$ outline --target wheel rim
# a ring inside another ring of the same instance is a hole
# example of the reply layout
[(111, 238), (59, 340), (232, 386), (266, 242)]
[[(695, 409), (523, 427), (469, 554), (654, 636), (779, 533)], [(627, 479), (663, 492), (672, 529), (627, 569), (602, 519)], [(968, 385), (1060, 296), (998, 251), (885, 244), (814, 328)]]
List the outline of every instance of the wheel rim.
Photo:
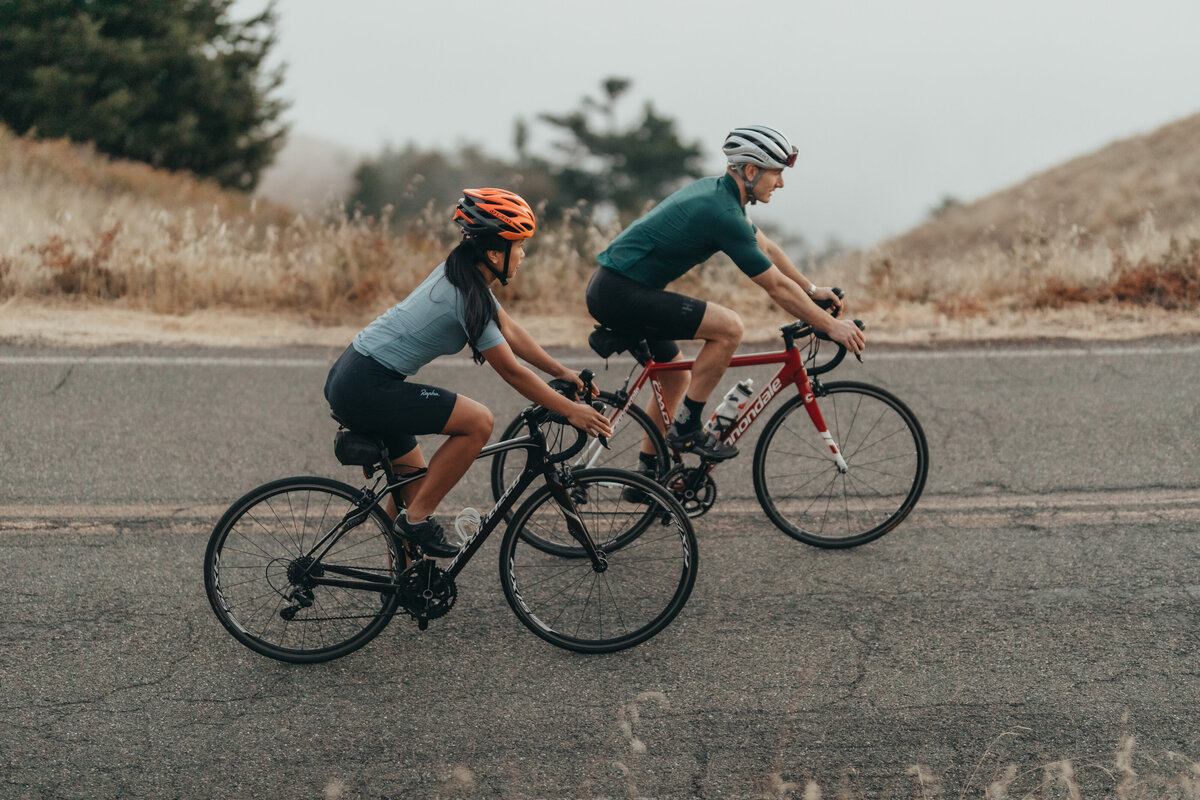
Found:
[[(621, 499), (628, 484), (612, 471), (591, 471), (580, 483), (585, 486), (591, 500), (578, 512), (603, 554), (604, 567), (599, 571), (567, 531), (562, 509), (547, 495), (542, 502), (524, 506), (512, 523), (503, 548), (502, 563), (506, 595), (523, 622), (542, 638), (569, 649), (602, 651), (620, 649), (645, 640), (668, 624), (685, 602), (695, 578), (695, 543), (689, 520), (676, 503), (663, 493), (639, 505)], [(524, 526), (540, 540), (554, 542), (562, 549), (556, 554), (531, 545), (518, 531)], [(626, 535), (635, 527), (642, 531), (635, 537)], [(647, 526), (646, 516), (654, 517)]]
[[(639, 454), (648, 429), (653, 427), (648, 419), (639, 414), (627, 412), (617, 424), (606, 448), (595, 439), (590, 439), (582, 451), (563, 466), (573, 470), (597, 468), (611, 468), (633, 470), (639, 469)], [(513, 451), (497, 453), (492, 478), (494, 499), (498, 499), (521, 472), (525, 461), (523, 455)], [(560, 423), (549, 422), (541, 426), (547, 440), (547, 448), (552, 454), (576, 442), (575, 430)], [(650, 434), (659, 468), (664, 468), (667, 455), (660, 434)], [(615, 395), (603, 391), (597, 400), (603, 404), (602, 413), (611, 417), (618, 401)], [(515, 422), (505, 431), (504, 438), (516, 437), (522, 432)]]
[(847, 472), (840, 472), (828, 447), (814, 428), (802, 404), (797, 402), (772, 430), (762, 452), (756, 477), (766, 509), (778, 525), (793, 535), (823, 542), (853, 544), (884, 534), (905, 517), (922, 489), (926, 468), (923, 436), (914, 420), (881, 394), (858, 387), (831, 387), (818, 401), (822, 415), (847, 464)]
[[(323, 569), (308, 557), (309, 550), (353, 507), (349, 499), (324, 486), (288, 487), (254, 499), (225, 525), (223, 534), (211, 549), (208, 573), (210, 597), (221, 621), (237, 638), (267, 655), (319, 660), (322, 655), (346, 653), (385, 624), (395, 604), (393, 595), (313, 585), (308, 576)], [(321, 563), (353, 567), (392, 581), (402, 561), (391, 538), (375, 513), (335, 543)]]

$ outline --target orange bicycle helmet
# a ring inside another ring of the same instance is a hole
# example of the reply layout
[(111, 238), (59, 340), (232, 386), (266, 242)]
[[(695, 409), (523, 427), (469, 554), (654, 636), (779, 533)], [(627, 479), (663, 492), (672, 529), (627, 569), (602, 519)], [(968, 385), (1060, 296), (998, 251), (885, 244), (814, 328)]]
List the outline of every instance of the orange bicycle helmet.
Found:
[(475, 236), (492, 234), (508, 241), (524, 240), (533, 236), (536, 225), (534, 213), (526, 201), (514, 192), (493, 188), (463, 189), (463, 195), (457, 203), (453, 217), (467, 235)]

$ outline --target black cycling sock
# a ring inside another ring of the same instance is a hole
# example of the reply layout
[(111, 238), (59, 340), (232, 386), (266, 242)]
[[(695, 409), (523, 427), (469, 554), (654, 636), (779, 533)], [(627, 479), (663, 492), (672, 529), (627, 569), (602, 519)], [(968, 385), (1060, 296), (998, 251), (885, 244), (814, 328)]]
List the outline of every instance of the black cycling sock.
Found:
[(683, 408), (676, 418), (675, 423), (677, 430), (681, 432), (688, 432), (700, 429), (705, 401), (697, 401), (685, 396), (683, 400)]
[(653, 473), (657, 471), (657, 456), (653, 453), (646, 453), (642, 452), (638, 454), (640, 467), (643, 472)]

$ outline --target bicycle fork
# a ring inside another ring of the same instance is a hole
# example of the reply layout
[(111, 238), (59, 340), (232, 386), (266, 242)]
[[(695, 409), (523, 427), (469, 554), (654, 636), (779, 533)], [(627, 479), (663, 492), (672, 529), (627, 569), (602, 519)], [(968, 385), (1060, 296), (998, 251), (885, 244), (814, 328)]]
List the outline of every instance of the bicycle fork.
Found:
[(571, 492), (565, 487), (557, 471), (550, 468), (546, 474), (547, 483), (564, 516), (569, 533), (583, 548), (591, 560), (594, 572), (604, 572), (608, 566), (607, 558), (598, 549), (580, 517)]
[(805, 372), (800, 374), (799, 388), (806, 409), (814, 425), (829, 449), (839, 472), (843, 474), (848, 473), (848, 465), (829, 431), (819, 407), (816, 401), (814, 385)]

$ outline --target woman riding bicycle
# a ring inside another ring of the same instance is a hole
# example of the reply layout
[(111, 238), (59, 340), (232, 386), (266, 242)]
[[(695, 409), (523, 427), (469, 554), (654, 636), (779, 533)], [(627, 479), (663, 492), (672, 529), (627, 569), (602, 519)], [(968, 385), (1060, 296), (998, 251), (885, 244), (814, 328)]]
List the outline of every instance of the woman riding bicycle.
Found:
[(548, 374), (584, 388), (576, 373), (560, 364), (502, 309), (489, 287), (497, 280), (504, 286), (518, 273), (524, 253), (523, 242), (533, 236), (536, 224), (532, 209), (519, 195), (498, 188), (465, 189), (452, 218), (463, 230), (463, 239), (414, 291), (359, 332), (331, 369), (323, 391), (334, 413), (355, 431), (383, 440), (397, 472), (410, 472), (427, 466), (414, 436), (439, 433), (449, 437), (430, 458), (426, 475), (403, 489), (406, 508), (397, 510), (389, 499), (388, 512), (394, 515), (396, 532), (436, 557), (448, 557), (457, 553), (433, 515), (442, 499), (466, 472), (492, 434), (493, 413), (483, 404), (444, 388), (412, 382), (408, 379), (438, 356), (456, 353), (469, 343), (475, 363), (487, 362), (504, 380), (526, 398), (564, 416), (573, 425), (592, 435), (612, 435), (608, 420), (591, 406), (568, 401), (517, 360), (517, 356)]

